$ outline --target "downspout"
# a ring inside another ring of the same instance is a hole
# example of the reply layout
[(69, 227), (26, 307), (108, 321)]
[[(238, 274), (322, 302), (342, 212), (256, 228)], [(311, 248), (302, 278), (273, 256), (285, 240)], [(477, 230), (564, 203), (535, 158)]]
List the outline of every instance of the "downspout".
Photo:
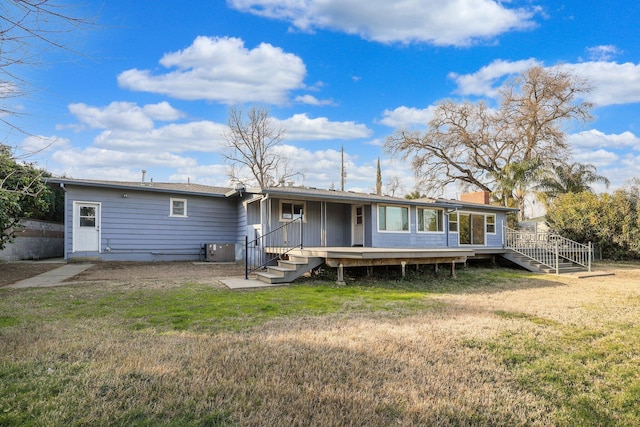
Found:
[[(65, 261), (68, 261), (68, 254), (67, 250), (68, 246), (67, 238), (68, 240), (67, 225), (67, 190), (64, 183), (62, 182), (59, 184), (64, 193), (64, 213), (63, 218), (64, 236), (64, 240), (63, 238), (64, 243), (63, 256)], [(73, 233), (73, 231), (70, 232)]]

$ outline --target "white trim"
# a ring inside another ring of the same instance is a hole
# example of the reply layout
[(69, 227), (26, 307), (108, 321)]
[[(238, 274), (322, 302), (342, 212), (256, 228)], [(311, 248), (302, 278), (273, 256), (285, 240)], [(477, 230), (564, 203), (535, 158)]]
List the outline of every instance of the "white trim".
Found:
[[(445, 216), (448, 214), (445, 214), (444, 209), (439, 208), (427, 207), (422, 207), (418, 206), (416, 209), (416, 232), (420, 234), (420, 233), (429, 234), (445, 234)], [(438, 211), (442, 214), (441, 218), (440, 225), (442, 229), (434, 231), (428, 230), (420, 230), (419, 227), (420, 222), (419, 217), (419, 213), (421, 210)], [(448, 223), (447, 226), (448, 228)]]
[[(170, 198), (170, 210), (169, 217), (185, 218), (188, 217), (187, 204), (187, 199), (183, 198), (172, 198), (174, 197)], [(182, 214), (175, 214), (174, 211), (174, 202), (183, 202), (184, 206), (184, 213)]]
[[(404, 205), (382, 204), (377, 204), (376, 208), (377, 212), (377, 217), (376, 224), (378, 233), (390, 233), (411, 234), (411, 210), (409, 205)], [(380, 230), (380, 216), (379, 212), (381, 207), (385, 207), (385, 208), (389, 207), (396, 208), (403, 208), (407, 209), (407, 213), (408, 229), (406, 230)]]
[(278, 214), (279, 222), (288, 222), (293, 220), (299, 218), (299, 215), (292, 214), (291, 218), (283, 218), (283, 204), (287, 203), (288, 204), (292, 204), (292, 208), (295, 212), (294, 205), (302, 205), (302, 212), (303, 222), (306, 223), (307, 221), (307, 214), (306, 210), (307, 206), (306, 201), (290, 200), (289, 199), (285, 200), (280, 199), (279, 202), (279, 210)]
[[(89, 201), (73, 201), (72, 226), (72, 253), (81, 252), (101, 252), (101, 221), (102, 215), (101, 202)], [(79, 218), (79, 207), (83, 205), (91, 205), (96, 206), (95, 229), (98, 233), (97, 240), (97, 248), (88, 250), (86, 249), (78, 249), (79, 244), (78, 240)]]

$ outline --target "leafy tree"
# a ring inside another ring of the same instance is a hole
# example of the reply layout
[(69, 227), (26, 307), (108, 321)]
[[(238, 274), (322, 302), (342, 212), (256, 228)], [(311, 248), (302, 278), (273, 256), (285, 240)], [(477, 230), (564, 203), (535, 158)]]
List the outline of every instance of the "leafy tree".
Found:
[(4, 248), (7, 243), (13, 240), (21, 218), (30, 217), (40, 217), (49, 211), (49, 201), (51, 197), (51, 191), (42, 180), (44, 171), (36, 168), (34, 164), (16, 162), (8, 146), (0, 144), (0, 249)]
[(499, 108), (493, 110), (484, 102), (457, 102), (446, 100), (438, 104), (425, 132), (400, 129), (387, 139), (385, 146), (388, 151), (405, 159), (411, 159), (415, 175), (421, 179), (421, 183), (428, 192), (432, 192), (452, 183), (488, 191), (502, 190), (499, 180), (508, 175), (508, 166), (517, 163), (524, 165), (537, 161), (544, 165), (564, 163), (568, 156), (568, 148), (563, 126), (567, 121), (590, 121), (592, 104), (578, 100), (592, 89), (587, 83), (559, 67), (548, 69), (533, 67), (515, 79), (507, 81), (499, 91), (500, 99)]
[(599, 196), (590, 191), (561, 194), (554, 199), (547, 213), (547, 222), (552, 230), (568, 238), (585, 243), (590, 241), (602, 247), (604, 257), (616, 259), (628, 257), (640, 257), (640, 219), (638, 210), (640, 206), (638, 197), (631, 192), (624, 190), (619, 190), (611, 194), (604, 193)]
[(539, 193), (543, 202), (547, 205), (555, 199), (559, 194), (573, 193), (577, 193), (585, 191), (592, 191), (591, 185), (596, 183), (603, 184), (608, 187), (610, 182), (606, 177), (597, 174), (597, 169), (595, 165), (589, 164), (582, 164), (576, 163), (556, 165), (549, 168), (545, 171), (535, 188)]
[[(253, 181), (261, 188), (273, 186), (301, 173), (293, 171), (287, 158), (277, 147), (285, 136), (285, 130), (274, 123), (270, 117), (268, 109), (257, 107), (250, 108), (246, 114), (238, 107), (231, 107), (228, 116), (228, 130), (223, 135), (226, 142), (226, 152), (222, 155), (232, 164), (228, 174), (231, 180), (242, 182), (248, 180)], [(248, 171), (248, 175), (242, 175)]]
[(426, 195), (422, 194), (418, 189), (412, 191), (412, 192), (405, 195), (405, 199), (412, 200), (418, 199), (426, 197)]

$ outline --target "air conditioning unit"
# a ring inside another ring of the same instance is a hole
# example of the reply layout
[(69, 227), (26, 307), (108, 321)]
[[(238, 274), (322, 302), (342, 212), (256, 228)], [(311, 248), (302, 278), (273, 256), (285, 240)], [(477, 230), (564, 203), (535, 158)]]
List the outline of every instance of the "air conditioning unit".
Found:
[(211, 262), (231, 262), (235, 261), (235, 244), (231, 243), (208, 243), (205, 247), (205, 253), (204, 260)]

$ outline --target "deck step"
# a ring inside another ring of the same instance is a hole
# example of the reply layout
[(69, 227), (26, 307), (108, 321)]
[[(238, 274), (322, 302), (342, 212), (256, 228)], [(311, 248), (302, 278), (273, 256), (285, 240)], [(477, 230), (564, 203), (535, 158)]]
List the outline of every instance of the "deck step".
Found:
[[(506, 259), (523, 268), (529, 271), (534, 272), (548, 274), (556, 274), (556, 269), (547, 266), (538, 261), (523, 254), (510, 250), (501, 255)], [(563, 259), (561, 259), (559, 263), (558, 273), (562, 274), (587, 271), (585, 267), (575, 264)]]
[(324, 258), (316, 257), (306, 257), (296, 256), (286, 260), (279, 260), (277, 266), (268, 266), (266, 271), (256, 272), (256, 277), (260, 280), (267, 283), (274, 284), (290, 283), (301, 276), (325, 262)]

